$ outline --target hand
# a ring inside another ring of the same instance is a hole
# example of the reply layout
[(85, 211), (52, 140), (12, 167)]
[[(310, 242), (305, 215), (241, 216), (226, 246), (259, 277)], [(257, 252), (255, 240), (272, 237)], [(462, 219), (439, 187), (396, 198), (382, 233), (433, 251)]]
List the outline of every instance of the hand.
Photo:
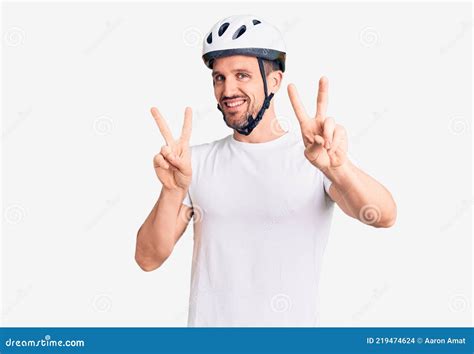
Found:
[(295, 85), (291, 84), (288, 87), (288, 92), (291, 103), (299, 122), (305, 148), (305, 157), (316, 167), (323, 171), (333, 168), (339, 167), (347, 161), (347, 135), (345, 129), (340, 125), (335, 123), (333, 118), (326, 117), (326, 111), (328, 103), (328, 82), (326, 78), (322, 77), (319, 82), (317, 101), (316, 117), (312, 118), (307, 114), (299, 98)]
[(190, 158), (189, 142), (191, 133), (192, 119), (192, 109), (186, 106), (184, 121), (181, 136), (178, 140), (174, 140), (170, 130), (166, 122), (156, 107), (152, 107), (151, 113), (155, 120), (162, 135), (166, 141), (166, 145), (162, 147), (160, 153), (154, 157), (154, 166), (156, 174), (164, 188), (171, 190), (178, 190), (187, 192), (192, 179), (191, 156)]

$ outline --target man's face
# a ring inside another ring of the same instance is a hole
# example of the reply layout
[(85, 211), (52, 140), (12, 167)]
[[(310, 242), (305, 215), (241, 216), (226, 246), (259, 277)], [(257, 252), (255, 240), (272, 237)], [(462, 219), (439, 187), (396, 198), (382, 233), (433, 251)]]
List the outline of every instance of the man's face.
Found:
[(263, 83), (259, 68), (257, 59), (254, 57), (237, 55), (233, 56), (219, 58), (214, 61), (212, 75), (215, 96), (223, 112), (226, 121), (229, 126), (233, 128), (240, 128), (247, 124), (247, 116), (251, 115), (256, 116), (264, 101), (264, 92)]

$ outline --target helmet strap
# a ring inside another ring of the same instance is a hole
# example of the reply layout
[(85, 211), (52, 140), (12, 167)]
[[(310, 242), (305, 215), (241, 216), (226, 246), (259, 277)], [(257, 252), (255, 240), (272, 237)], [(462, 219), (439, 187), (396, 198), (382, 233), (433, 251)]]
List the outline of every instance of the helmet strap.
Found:
[[(265, 70), (264, 65), (262, 59), (257, 57), (258, 63), (264, 86), (264, 92), (265, 98), (262, 106), (254, 119), (252, 115), (247, 117), (247, 123), (244, 127), (240, 128), (234, 128), (241, 134), (245, 135), (249, 135), (261, 120), (264, 114), (266, 109), (270, 108), (270, 102), (275, 93), (267, 94), (267, 86)], [(224, 121), (229, 126), (226, 121), (224, 113), (217, 103), (217, 108), (222, 112)]]

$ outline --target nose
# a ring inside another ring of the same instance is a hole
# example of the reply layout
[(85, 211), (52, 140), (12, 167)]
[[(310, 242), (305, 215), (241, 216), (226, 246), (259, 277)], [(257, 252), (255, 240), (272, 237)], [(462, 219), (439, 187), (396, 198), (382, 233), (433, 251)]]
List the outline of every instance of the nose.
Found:
[(223, 96), (228, 97), (230, 97), (239, 96), (239, 92), (237, 88), (238, 86), (234, 78), (230, 77), (228, 78), (226, 78), (226, 79), (223, 86)]

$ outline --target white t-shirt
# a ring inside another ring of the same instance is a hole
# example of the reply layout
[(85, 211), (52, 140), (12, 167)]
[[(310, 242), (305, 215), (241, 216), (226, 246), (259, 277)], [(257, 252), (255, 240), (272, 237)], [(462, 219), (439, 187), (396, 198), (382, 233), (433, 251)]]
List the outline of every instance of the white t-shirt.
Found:
[(263, 143), (246, 143), (235, 140), (232, 134), (220, 140), (191, 147), (193, 176), (189, 191), (183, 203), (194, 208), (194, 241), (188, 326), (315, 326), (319, 324), (318, 288), (323, 253), (326, 246), (330, 229), (334, 203), (325, 192), (329, 190), (331, 181), (305, 158), (303, 141), (300, 133), (288, 132), (277, 139)]

